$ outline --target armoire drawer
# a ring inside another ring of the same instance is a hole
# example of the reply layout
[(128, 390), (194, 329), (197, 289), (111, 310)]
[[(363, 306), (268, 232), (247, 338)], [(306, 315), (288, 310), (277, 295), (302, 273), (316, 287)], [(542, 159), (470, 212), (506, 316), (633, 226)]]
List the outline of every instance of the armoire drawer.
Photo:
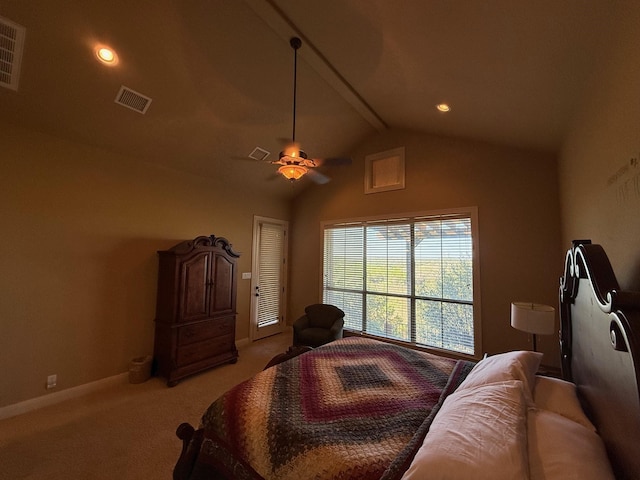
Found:
[(233, 334), (218, 336), (195, 343), (183, 346), (178, 348), (176, 356), (176, 360), (177, 366), (182, 366), (209, 358), (224, 352), (234, 349), (234, 345), (235, 339)]
[(179, 327), (178, 334), (178, 345), (185, 345), (201, 341), (218, 336), (230, 334), (234, 332), (235, 321), (235, 317), (220, 318), (222, 319), (209, 320), (189, 325), (183, 327)]

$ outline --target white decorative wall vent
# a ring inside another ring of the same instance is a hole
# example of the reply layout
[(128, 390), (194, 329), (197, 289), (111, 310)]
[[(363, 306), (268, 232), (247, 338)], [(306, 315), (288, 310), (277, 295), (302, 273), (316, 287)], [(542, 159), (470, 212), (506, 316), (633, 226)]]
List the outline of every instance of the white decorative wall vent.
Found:
[(249, 154), (249, 158), (260, 161), (265, 161), (270, 154), (271, 153), (259, 147), (255, 147), (253, 151)]
[(17, 90), (26, 31), (25, 27), (17, 24), (5, 18), (0, 16), (0, 85), (13, 90)]
[(405, 147), (399, 147), (394, 149), (366, 156), (365, 159), (365, 194), (375, 193), (401, 189), (405, 188)]
[(116, 103), (127, 108), (134, 110), (142, 114), (145, 114), (152, 100), (152, 99), (123, 85), (120, 89), (116, 97), (115, 102)]

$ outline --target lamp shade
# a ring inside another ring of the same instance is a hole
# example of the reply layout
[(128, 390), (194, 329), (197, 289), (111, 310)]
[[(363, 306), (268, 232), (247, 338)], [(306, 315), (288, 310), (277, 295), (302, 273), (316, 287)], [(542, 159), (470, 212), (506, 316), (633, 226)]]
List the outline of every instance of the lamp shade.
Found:
[(544, 335), (550, 335), (554, 333), (555, 327), (555, 309), (550, 306), (527, 302), (511, 302), (511, 326), (515, 329), (530, 333)]
[(301, 165), (292, 163), (293, 164), (282, 165), (278, 170), (284, 177), (290, 180), (297, 180), (307, 173), (307, 168)]

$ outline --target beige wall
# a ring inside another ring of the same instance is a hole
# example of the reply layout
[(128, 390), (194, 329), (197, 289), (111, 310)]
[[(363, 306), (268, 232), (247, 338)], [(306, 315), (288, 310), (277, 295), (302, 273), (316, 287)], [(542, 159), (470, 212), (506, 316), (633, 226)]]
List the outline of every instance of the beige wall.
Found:
[[(0, 134), (2, 165), (0, 180), (0, 217), (3, 227), (0, 243), (3, 273), (0, 277), (0, 356), (4, 374), (0, 380), (0, 407), (47, 394), (44, 385), (47, 374), (58, 374), (58, 391), (127, 371), (129, 359), (152, 352), (157, 262), (156, 251), (200, 234), (225, 235), (242, 254), (239, 271), (250, 271), (253, 214), (288, 219), (290, 205), (214, 181), (161, 169), (122, 156), (3, 124)], [(321, 220), (475, 205), (479, 207), (483, 332), (483, 350), (490, 353), (529, 346), (525, 335), (509, 328), (509, 301), (520, 299), (555, 304), (561, 259), (555, 160), (549, 156), (524, 151), (412, 133), (390, 131), (367, 140), (355, 153), (355, 165), (333, 169), (333, 182), (313, 189), (293, 201), (289, 318), (296, 318), (307, 304), (319, 299), (319, 225)], [(407, 186), (406, 190), (368, 195), (363, 194), (364, 155), (405, 145), (407, 158)], [(248, 337), (250, 301), (249, 281), (239, 281), (237, 339)], [(557, 356), (557, 342), (550, 336), (539, 339), (550, 365)]]
[[(0, 219), (2, 226), (0, 249), (2, 274), (0, 278), (0, 407), (45, 394), (46, 375), (58, 374), (57, 391), (125, 372), (131, 358), (152, 353), (157, 270), (157, 250), (167, 248), (182, 240), (210, 234), (225, 236), (242, 255), (238, 262), (240, 271), (250, 271), (253, 214), (288, 219), (289, 203), (260, 196), (236, 186), (231, 190), (224, 182), (163, 170), (128, 158), (3, 124), (0, 128)], [(249, 280), (239, 280), (237, 338), (248, 338), (250, 302)]]
[[(434, 210), (456, 207), (478, 206), (479, 220), (483, 352), (493, 353), (520, 348), (530, 348), (526, 334), (514, 330), (509, 326), (510, 302), (515, 300), (534, 301), (557, 306), (558, 279), (562, 272), (563, 254), (561, 250), (556, 160), (553, 156), (465, 141), (408, 132), (389, 131), (365, 141), (356, 152), (352, 167), (337, 167), (332, 170), (332, 182), (309, 190), (298, 197), (293, 205), (292, 218), (291, 296), (289, 318), (294, 319), (303, 312), (304, 306), (319, 300), (320, 282), (320, 222), (324, 221), (373, 215)], [(364, 195), (364, 156), (401, 146), (406, 147), (406, 189)], [(539, 349), (546, 353), (544, 363), (559, 366), (559, 348), (556, 336), (540, 337)]]
[(562, 150), (560, 165), (563, 244), (568, 247), (572, 239), (589, 239), (603, 246), (609, 257), (622, 289), (640, 290), (640, 48), (640, 2), (621, 2), (618, 6), (617, 36), (611, 41), (611, 48), (600, 59), (600, 68), (590, 82), (590, 87)]

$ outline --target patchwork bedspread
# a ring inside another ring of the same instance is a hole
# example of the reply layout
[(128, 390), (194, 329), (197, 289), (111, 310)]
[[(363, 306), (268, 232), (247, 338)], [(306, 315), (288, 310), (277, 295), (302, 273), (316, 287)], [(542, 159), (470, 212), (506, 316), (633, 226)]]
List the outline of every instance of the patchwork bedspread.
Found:
[(368, 339), (350, 337), (333, 342), (268, 369), (234, 388), (215, 401), (203, 415), (202, 422), (206, 437), (201, 449), (229, 478), (266, 479), (399, 479), (423, 441), (433, 417), (446, 396), (456, 388), (473, 366), (473, 362), (459, 361)]

